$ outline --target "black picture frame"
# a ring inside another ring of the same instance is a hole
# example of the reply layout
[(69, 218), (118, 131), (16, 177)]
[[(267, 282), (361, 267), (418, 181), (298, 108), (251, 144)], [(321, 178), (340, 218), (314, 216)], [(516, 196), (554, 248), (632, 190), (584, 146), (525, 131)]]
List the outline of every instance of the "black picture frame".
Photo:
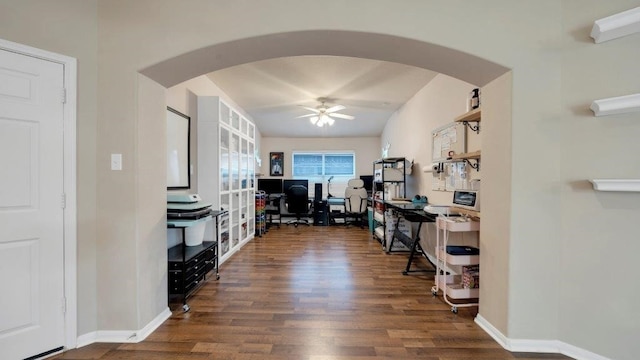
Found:
[(284, 152), (270, 152), (269, 160), (269, 166), (270, 176), (284, 176)]

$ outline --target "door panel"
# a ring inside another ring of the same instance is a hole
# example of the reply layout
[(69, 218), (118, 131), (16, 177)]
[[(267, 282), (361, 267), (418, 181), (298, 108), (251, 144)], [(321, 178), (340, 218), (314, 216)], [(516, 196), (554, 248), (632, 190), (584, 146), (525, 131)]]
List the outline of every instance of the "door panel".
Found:
[(63, 192), (63, 110), (62, 96), (64, 67), (60, 64), (0, 49), (0, 230), (0, 283), (4, 287), (0, 299), (0, 359), (22, 359), (62, 346), (64, 342), (64, 262), (63, 255), (64, 245), (62, 196)]

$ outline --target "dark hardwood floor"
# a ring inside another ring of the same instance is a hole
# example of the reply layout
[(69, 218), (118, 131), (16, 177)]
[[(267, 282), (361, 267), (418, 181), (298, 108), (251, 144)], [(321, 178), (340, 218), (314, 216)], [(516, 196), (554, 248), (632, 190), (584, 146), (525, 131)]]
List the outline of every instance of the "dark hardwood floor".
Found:
[[(181, 303), (170, 304), (173, 315), (143, 342), (135, 344), (94, 344), (58, 355), (55, 359), (205, 359), (262, 360), (291, 359), (299, 360), (384, 359), (469, 360), (474, 359), (570, 359), (565, 356), (554, 354), (511, 353), (503, 349), (473, 322), (477, 308), (460, 308), (459, 314), (453, 314), (441, 298), (431, 296), (433, 274), (401, 275), (407, 260), (407, 254), (385, 254), (368, 231), (355, 227), (282, 226), (256, 238), (220, 267), (221, 280), (210, 279), (188, 302), (192, 310), (182, 313)], [(413, 268), (430, 268), (426, 261), (418, 258)]]

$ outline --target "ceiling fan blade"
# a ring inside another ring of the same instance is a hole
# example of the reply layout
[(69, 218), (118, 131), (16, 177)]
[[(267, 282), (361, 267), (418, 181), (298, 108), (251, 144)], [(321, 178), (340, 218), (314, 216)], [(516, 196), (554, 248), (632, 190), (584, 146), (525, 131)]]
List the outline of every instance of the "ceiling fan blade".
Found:
[(351, 120), (355, 119), (355, 117), (350, 115), (335, 113), (330, 113), (332, 114), (327, 114), (328, 116), (336, 118)]
[(316, 114), (319, 114), (320, 113), (320, 109), (319, 111), (318, 109), (305, 106), (300, 106), (303, 108), (313, 112)]
[(317, 114), (313, 113), (315, 114), (310, 114), (302, 115), (295, 118), (303, 118), (315, 116), (319, 115)]
[(330, 113), (338, 111), (345, 109), (345, 106), (341, 105), (336, 105), (334, 106), (329, 108), (324, 112), (329, 113)]

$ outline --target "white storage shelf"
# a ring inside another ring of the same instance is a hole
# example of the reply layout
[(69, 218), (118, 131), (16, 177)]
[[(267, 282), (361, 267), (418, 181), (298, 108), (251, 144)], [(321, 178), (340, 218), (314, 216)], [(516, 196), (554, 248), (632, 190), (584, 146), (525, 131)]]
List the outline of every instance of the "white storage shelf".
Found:
[(454, 299), (472, 299), (479, 298), (479, 288), (463, 288), (459, 282), (445, 283), (445, 276), (436, 276), (439, 288), (444, 292), (445, 290), (448, 298)]
[(453, 232), (457, 232), (480, 231), (480, 222), (476, 221), (459, 221), (455, 220), (461, 218), (454, 217), (450, 218), (446, 217), (438, 217), (436, 225), (442, 230)]
[(381, 223), (384, 221), (384, 215), (382, 213), (375, 211), (374, 212), (374, 220)]
[(379, 238), (378, 239), (384, 240), (384, 228), (385, 227), (379, 226), (375, 228), (374, 231), (375, 236)]
[[(453, 232), (471, 232), (480, 230), (480, 222), (472, 220), (468, 218), (440, 216), (436, 220), (436, 228), (437, 232), (435, 250), (437, 259), (436, 264), (436, 274), (443, 274), (449, 271), (448, 265), (455, 266), (479, 265), (480, 261), (479, 255), (454, 255), (448, 254), (445, 250), (447, 246), (449, 238), (449, 234)], [(479, 295), (479, 288), (466, 288), (462, 286), (461, 276), (441, 275), (435, 276), (435, 284), (432, 288), (432, 294), (437, 295), (438, 291), (442, 291), (444, 301), (451, 306), (452, 312), (457, 313), (459, 307), (477, 306)], [(454, 303), (449, 300), (462, 300), (467, 299), (467, 302), (458, 302)]]
[(445, 253), (444, 247), (440, 247), (438, 250), (438, 258), (445, 260), (447, 264), (454, 265), (478, 265), (480, 259), (479, 255), (453, 255)]

